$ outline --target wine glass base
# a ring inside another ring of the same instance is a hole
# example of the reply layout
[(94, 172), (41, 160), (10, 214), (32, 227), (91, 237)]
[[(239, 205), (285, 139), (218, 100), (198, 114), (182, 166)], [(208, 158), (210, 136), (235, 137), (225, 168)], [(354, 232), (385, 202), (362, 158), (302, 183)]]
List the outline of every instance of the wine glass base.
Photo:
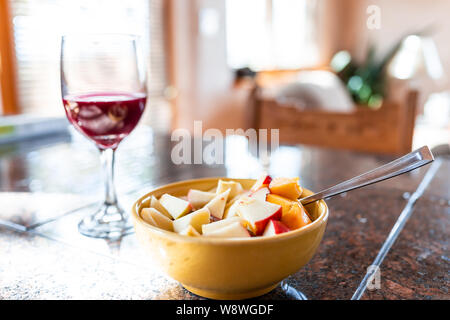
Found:
[(78, 229), (80, 233), (86, 236), (96, 238), (113, 239), (120, 238), (128, 234), (132, 233), (132, 226), (129, 220), (125, 216), (125, 212), (119, 205), (103, 204), (96, 212), (84, 218), (78, 225)]
[(308, 300), (307, 296), (304, 293), (288, 284), (288, 282), (285, 278), (280, 284), (282, 291), (290, 298), (296, 300)]

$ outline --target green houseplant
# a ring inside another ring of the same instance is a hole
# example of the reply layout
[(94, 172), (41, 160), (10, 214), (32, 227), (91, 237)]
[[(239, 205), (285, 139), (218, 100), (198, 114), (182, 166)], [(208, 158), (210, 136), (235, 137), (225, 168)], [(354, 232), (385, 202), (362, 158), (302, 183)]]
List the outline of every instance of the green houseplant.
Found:
[(400, 48), (404, 39), (411, 35), (415, 35), (422, 36), (424, 32), (407, 34), (394, 44), (392, 47), (379, 61), (376, 56), (376, 50), (374, 45), (369, 46), (364, 62), (358, 64), (348, 51), (340, 51), (335, 54), (331, 61), (331, 68), (345, 84), (351, 95), (353, 100), (356, 104), (376, 109), (380, 107), (386, 95), (386, 84), (387, 80), (386, 73), (387, 67)]

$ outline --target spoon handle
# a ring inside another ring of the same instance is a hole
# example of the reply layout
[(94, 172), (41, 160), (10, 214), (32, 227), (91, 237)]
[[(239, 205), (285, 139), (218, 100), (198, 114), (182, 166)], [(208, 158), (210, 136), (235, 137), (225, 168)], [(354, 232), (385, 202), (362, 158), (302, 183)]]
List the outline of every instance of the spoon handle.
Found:
[(427, 146), (424, 146), (395, 160), (382, 166), (348, 180), (329, 188), (299, 200), (303, 204), (307, 204), (322, 199), (340, 194), (352, 190), (385, 180), (405, 173), (413, 170), (429, 163), (435, 159)]

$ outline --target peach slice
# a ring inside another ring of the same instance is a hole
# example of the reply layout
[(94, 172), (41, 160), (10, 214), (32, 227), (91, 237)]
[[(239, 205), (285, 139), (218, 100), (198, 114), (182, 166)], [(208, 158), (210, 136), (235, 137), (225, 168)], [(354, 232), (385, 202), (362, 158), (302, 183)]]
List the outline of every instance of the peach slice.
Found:
[(282, 208), (282, 215), (281, 220), (289, 229), (294, 230), (302, 227), (312, 222), (303, 206), (299, 201), (294, 201), (275, 194), (267, 194), (267, 200), (268, 202), (280, 205)]
[(298, 185), (299, 178), (275, 178), (270, 182), (269, 187), (271, 193), (282, 196), (291, 200), (295, 200), (299, 198), (302, 193), (302, 188)]

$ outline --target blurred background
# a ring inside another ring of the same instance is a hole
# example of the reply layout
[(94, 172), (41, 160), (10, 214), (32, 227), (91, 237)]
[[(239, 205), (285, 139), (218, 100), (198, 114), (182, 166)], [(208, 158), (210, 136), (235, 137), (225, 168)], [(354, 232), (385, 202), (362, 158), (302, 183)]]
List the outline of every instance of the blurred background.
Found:
[(450, 85), (447, 78), (450, 73), (450, 44), (448, 40), (450, 0), (434, 0), (432, 6), (425, 0), (191, 0), (0, 0), (0, 139), (7, 137), (17, 120), (6, 115), (24, 115), (29, 119), (65, 119), (61, 98), (59, 68), (60, 38), (62, 34), (92, 32), (132, 33), (140, 35), (145, 52), (148, 70), (148, 105), (140, 125), (149, 125), (156, 131), (169, 133), (176, 128), (193, 129), (193, 120), (203, 120), (203, 129), (210, 128), (279, 128), (281, 142), (386, 154), (401, 154), (424, 144), (448, 149), (450, 138)]

